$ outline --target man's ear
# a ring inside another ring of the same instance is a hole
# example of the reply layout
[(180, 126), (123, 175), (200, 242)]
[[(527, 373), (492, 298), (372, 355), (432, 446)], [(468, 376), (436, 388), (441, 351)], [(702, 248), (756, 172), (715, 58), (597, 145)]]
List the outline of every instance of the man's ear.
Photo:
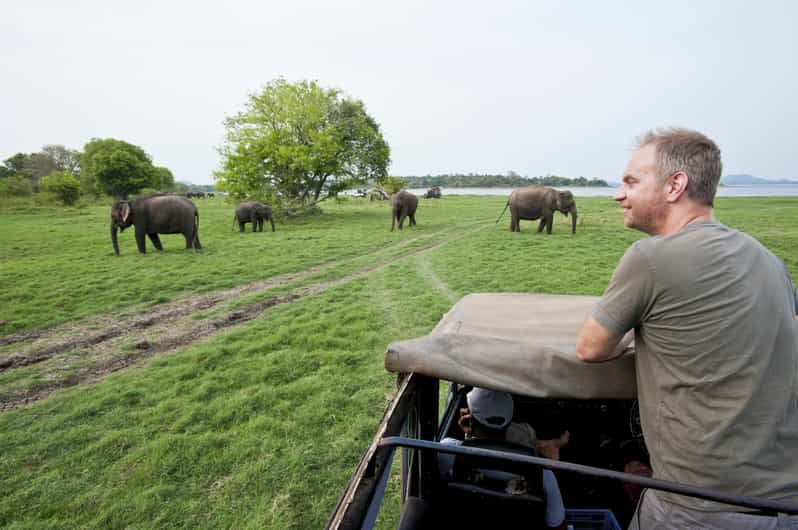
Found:
[(666, 201), (672, 203), (677, 201), (686, 193), (689, 180), (689, 176), (683, 171), (678, 171), (670, 176), (667, 181), (666, 188)]

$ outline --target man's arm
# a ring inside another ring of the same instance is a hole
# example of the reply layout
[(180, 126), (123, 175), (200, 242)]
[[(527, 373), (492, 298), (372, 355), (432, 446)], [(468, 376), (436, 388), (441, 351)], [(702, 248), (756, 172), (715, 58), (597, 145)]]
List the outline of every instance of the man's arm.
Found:
[(634, 329), (630, 330), (624, 335), (618, 334), (606, 328), (595, 320), (593, 316), (589, 316), (579, 332), (576, 348), (577, 356), (581, 361), (590, 362), (598, 362), (607, 361), (619, 357), (628, 349), (634, 346)]

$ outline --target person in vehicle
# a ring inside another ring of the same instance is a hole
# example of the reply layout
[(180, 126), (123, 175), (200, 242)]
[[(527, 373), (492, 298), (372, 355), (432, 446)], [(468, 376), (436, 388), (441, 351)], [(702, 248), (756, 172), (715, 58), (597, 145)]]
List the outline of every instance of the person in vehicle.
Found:
[[(621, 206), (625, 225), (653, 236), (634, 243), (622, 257), (605, 291), (581, 329), (577, 341), (577, 357), (586, 362), (607, 361), (618, 356), (634, 340), (641, 423), (655, 477), (727, 493), (798, 504), (798, 328), (795, 317), (798, 312), (798, 295), (784, 263), (750, 236), (720, 224), (714, 217), (713, 202), (722, 169), (720, 149), (702, 133), (684, 129), (667, 129), (645, 133), (628, 164), (614, 200)], [(643, 495), (631, 525), (643, 528), (775, 528), (788, 518), (745, 513), (747, 509), (649, 489)], [(790, 517), (787, 524), (798, 525), (798, 518)]]
[[(467, 408), (461, 409), (458, 424), (465, 434), (466, 439), (485, 439), (502, 441), (506, 440), (507, 432), (512, 420), (514, 408), (512, 396), (507, 393), (475, 387), (466, 394)], [(565, 529), (565, 508), (556, 478), (551, 470), (543, 469), (543, 491), (546, 503), (545, 522), (548, 528)], [(455, 463), (455, 455), (438, 453), (439, 468), (442, 476), (450, 475)], [(461, 445), (462, 440), (447, 437), (441, 440), (442, 444)], [(565, 443), (558, 445), (550, 440), (557, 450), (568, 441), (566, 436)]]

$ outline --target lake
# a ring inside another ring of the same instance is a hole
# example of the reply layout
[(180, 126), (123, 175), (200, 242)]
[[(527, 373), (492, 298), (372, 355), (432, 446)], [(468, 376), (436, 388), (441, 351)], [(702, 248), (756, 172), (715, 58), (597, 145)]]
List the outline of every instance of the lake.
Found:
[[(775, 184), (771, 185), (756, 185), (722, 186), (718, 188), (717, 196), (747, 196), (751, 197), (772, 196), (798, 196), (798, 184)], [(451, 188), (441, 187), (442, 196), (451, 195), (491, 195), (508, 196), (513, 188)], [(610, 197), (617, 191), (617, 187), (557, 187), (558, 190), (570, 190), (576, 197), (599, 197), (603, 196)], [(417, 195), (422, 196), (426, 193), (426, 189), (409, 189), (409, 191)]]

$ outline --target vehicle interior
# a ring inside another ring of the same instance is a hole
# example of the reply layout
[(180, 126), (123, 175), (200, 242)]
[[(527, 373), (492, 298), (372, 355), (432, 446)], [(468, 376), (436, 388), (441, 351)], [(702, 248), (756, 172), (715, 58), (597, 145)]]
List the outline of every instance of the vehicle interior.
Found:
[[(528, 423), (535, 431), (539, 440), (559, 438), (566, 430), (570, 433), (569, 441), (560, 451), (560, 459), (564, 461), (620, 471), (630, 462), (635, 461), (648, 465), (648, 457), (640, 430), (636, 400), (606, 400), (544, 399), (513, 395), (515, 406), (513, 423)], [(556, 475), (566, 509), (587, 509), (610, 510), (623, 528), (627, 525), (636, 504), (635, 490), (614, 479), (558, 471)], [(452, 384), (450, 388), (450, 399), (442, 419), (438, 440), (446, 437), (464, 439), (463, 433), (457, 423), (460, 408), (466, 407), (465, 395), (472, 387)], [(498, 467), (509, 470), (513, 467), (496, 463)]]

